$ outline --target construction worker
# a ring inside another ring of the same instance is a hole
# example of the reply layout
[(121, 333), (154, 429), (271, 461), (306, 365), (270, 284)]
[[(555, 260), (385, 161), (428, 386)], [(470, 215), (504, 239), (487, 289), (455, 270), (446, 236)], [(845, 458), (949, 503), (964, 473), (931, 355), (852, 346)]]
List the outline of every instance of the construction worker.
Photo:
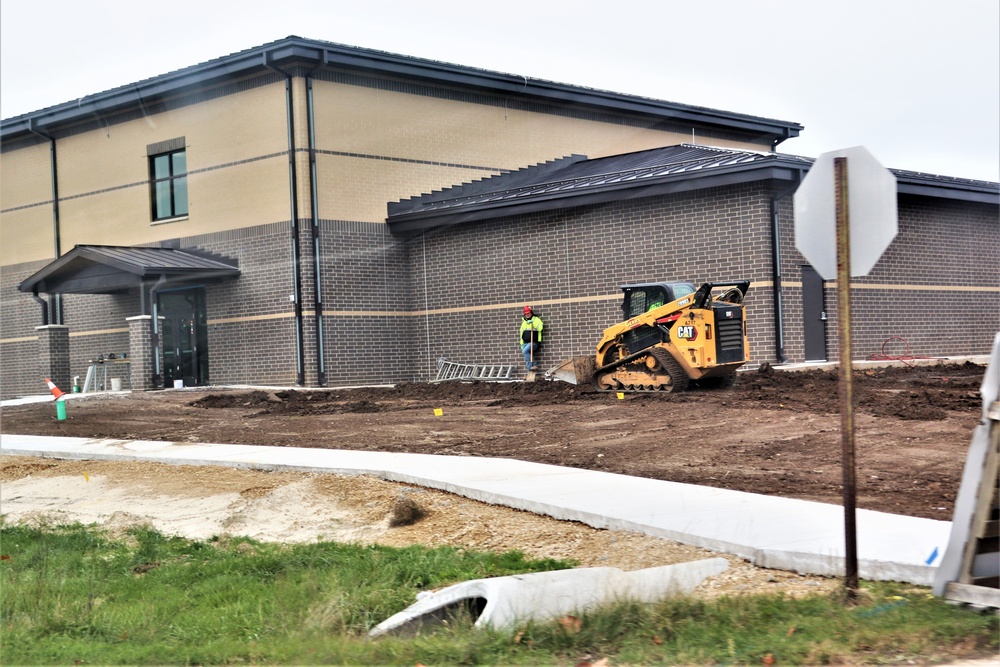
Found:
[(527, 371), (539, 370), (538, 364), (542, 339), (543, 321), (534, 314), (532, 308), (526, 304), (523, 309), (523, 317), (519, 333), (519, 342), (524, 357)]

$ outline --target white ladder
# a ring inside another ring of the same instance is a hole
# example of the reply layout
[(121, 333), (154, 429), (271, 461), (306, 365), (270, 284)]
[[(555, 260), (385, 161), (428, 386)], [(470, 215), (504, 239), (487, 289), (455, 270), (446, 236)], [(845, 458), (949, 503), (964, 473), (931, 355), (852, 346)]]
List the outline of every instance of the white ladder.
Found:
[(444, 357), (437, 360), (437, 374), (433, 382), (438, 382), (450, 380), (504, 381), (514, 380), (513, 365), (466, 364), (449, 361)]

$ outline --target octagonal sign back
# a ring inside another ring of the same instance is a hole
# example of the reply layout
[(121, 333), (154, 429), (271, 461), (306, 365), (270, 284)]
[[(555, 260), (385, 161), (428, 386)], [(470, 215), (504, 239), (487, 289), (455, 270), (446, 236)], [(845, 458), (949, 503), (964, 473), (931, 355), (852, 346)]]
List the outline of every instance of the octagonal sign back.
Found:
[(867, 275), (895, 237), (898, 229), (897, 188), (895, 176), (881, 165), (864, 147), (859, 146), (824, 153), (819, 156), (794, 195), (795, 246), (825, 280), (834, 280), (837, 275), (834, 158), (847, 157), (847, 178), (851, 277)]

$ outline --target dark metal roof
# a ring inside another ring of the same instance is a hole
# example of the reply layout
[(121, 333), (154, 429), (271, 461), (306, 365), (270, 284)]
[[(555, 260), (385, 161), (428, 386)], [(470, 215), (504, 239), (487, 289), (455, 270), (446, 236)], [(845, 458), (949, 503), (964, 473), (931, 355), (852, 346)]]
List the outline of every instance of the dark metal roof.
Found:
[[(575, 155), (388, 204), (387, 222), (393, 230), (402, 232), (505, 216), (672, 193), (763, 180), (798, 182), (814, 163), (813, 158), (683, 144), (594, 159)], [(1000, 184), (892, 170), (896, 174), (899, 193), (1000, 204)]]
[(897, 189), (900, 194), (909, 194), (940, 198), (946, 198), (985, 203), (1000, 204), (1000, 183), (952, 177), (895, 169), (889, 169), (897, 178)]
[(583, 156), (572, 156), (389, 204), (387, 221), (394, 230), (402, 231), (510, 215), (657, 195), (766, 179), (795, 181), (812, 164), (808, 159), (770, 153), (730, 150), (684, 144), (589, 160)]
[(177, 283), (236, 277), (241, 273), (235, 263), (229, 263), (193, 251), (168, 248), (78, 245), (18, 285), (21, 292), (65, 293), (115, 293), (140, 285), (144, 281), (156, 281), (164, 277), (166, 283)]
[(209, 86), (217, 85), (268, 72), (270, 66), (286, 70), (294, 66), (354, 72), (475, 90), (557, 105), (635, 114), (652, 119), (752, 134), (767, 138), (776, 143), (797, 136), (803, 127), (797, 123), (565, 84), (363, 48), (291, 36), (280, 40), (69, 102), (0, 121), (0, 138), (7, 139), (37, 132), (53, 132), (83, 121), (130, 109), (144, 109), (154, 103)]

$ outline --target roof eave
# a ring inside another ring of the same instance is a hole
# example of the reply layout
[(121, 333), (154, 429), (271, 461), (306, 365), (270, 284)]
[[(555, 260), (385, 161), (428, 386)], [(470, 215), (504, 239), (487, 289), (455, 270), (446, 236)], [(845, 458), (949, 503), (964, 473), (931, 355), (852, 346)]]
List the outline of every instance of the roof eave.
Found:
[(697, 173), (675, 174), (655, 182), (631, 183), (624, 185), (619, 183), (583, 193), (568, 191), (555, 193), (529, 201), (519, 202), (504, 201), (492, 202), (463, 209), (457, 208), (452, 212), (438, 210), (425, 213), (413, 213), (386, 219), (390, 230), (402, 233), (426, 230), (432, 228), (518, 215), (632, 199), (665, 195), (765, 180), (796, 181), (807, 170), (808, 165), (771, 164), (764, 165), (740, 165), (718, 170), (711, 174)]
[(1000, 190), (991, 190), (981, 187), (959, 184), (935, 184), (905, 180), (897, 175), (897, 194), (903, 194), (923, 196), (941, 199), (947, 199), (987, 204), (1000, 205)]
[[(100, 293), (116, 292), (128, 289), (145, 280), (164, 276), (168, 282), (183, 282), (195, 280), (206, 280), (240, 276), (239, 267), (215, 261), (203, 266), (160, 266), (127, 261), (99, 251), (109, 246), (82, 246), (78, 245), (61, 257), (51, 262), (18, 285), (19, 292)], [(79, 273), (86, 273), (87, 266), (98, 266), (109, 267), (114, 272), (76, 276), (72, 278), (60, 277), (61, 273), (80, 261), (87, 263), (81, 268), (73, 269)], [(61, 289), (53, 289), (49, 282), (59, 285)], [(131, 280), (122, 276), (134, 276)], [(166, 252), (171, 249), (156, 249)]]
[(172, 72), (6, 120), (0, 121), (0, 140), (40, 131), (52, 130), (100, 115), (179, 95), (196, 88), (265, 72), (268, 64), (280, 68), (298, 64), (310, 67), (327, 67), (423, 81), (569, 105), (631, 113), (702, 126), (712, 126), (764, 135), (780, 140), (797, 136), (803, 127), (797, 123), (757, 117), (553, 82), (361, 48), (291, 37)]
[[(279, 66), (296, 57), (308, 57), (309, 53), (291, 44), (287, 48), (275, 47), (270, 50), (255, 49), (161, 75), (142, 81), (86, 96), (75, 101), (61, 104), (3, 121), (0, 125), (0, 138), (4, 139), (38, 130), (42, 131), (75, 124), (87, 119), (177, 96), (187, 91), (229, 80), (237, 79), (265, 70), (265, 58), (274, 65)], [(317, 57), (317, 50), (312, 50), (313, 60)]]

